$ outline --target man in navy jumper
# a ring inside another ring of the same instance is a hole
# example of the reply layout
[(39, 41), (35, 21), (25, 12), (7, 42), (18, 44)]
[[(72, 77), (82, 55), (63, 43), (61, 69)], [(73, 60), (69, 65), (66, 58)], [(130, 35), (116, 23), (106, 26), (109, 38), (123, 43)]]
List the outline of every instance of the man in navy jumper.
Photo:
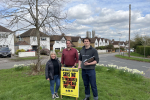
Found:
[[(79, 63), (78, 68), (82, 68), (82, 78), (84, 83), (85, 89), (85, 98), (82, 100), (89, 100), (90, 94), (90, 87), (89, 82), (91, 85), (91, 86), (93, 94), (94, 100), (98, 100), (98, 95), (96, 81), (96, 75), (95, 68), (96, 64), (100, 61), (99, 60), (98, 54), (96, 49), (95, 49), (91, 46), (90, 45), (90, 39), (88, 38), (84, 38), (83, 41), (84, 45), (81, 50), (80, 53), (79, 59)], [(94, 61), (90, 62), (91, 63), (85, 62), (86, 63), (82, 62), (86, 59), (88, 59), (94, 56), (95, 57)]]

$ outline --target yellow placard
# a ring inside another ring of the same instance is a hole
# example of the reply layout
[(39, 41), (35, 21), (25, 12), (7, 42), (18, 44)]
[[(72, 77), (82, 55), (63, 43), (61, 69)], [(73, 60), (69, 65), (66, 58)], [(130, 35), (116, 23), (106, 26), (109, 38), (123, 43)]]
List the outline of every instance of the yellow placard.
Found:
[(61, 95), (69, 96), (74, 97), (79, 97), (79, 69), (77, 68), (73, 68), (61, 67)]

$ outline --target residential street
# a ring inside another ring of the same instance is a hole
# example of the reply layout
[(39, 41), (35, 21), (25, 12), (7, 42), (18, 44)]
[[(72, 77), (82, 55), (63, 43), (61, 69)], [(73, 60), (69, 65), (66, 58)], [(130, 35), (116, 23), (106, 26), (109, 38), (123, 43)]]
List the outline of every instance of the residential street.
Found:
[[(108, 54), (101, 54), (99, 55), (100, 59), (100, 60), (99, 64), (103, 64), (106, 65), (111, 64), (120, 66), (124, 67), (127, 66), (129, 68), (133, 69), (137, 69), (141, 71), (144, 71), (145, 75), (145, 76), (150, 78), (150, 63), (142, 62), (135, 61), (122, 59), (114, 57), (114, 55), (118, 54), (116, 53), (112, 53)], [(12, 68), (15, 64), (19, 65), (17, 64), (27, 64), (34, 63), (37, 61), (35, 60), (23, 61), (19, 61), (17, 62), (9, 60), (11, 58), (0, 58), (0, 69), (7, 69)], [(49, 57), (50, 56), (44, 56), (42, 60), (42, 64), (45, 64), (47, 61)]]
[(144, 62), (140, 62), (131, 60), (127, 60), (119, 58), (116, 58), (115, 55), (119, 53), (112, 53), (110, 54), (103, 54), (99, 55), (100, 59), (100, 60), (99, 64), (103, 64), (106, 65), (111, 64), (124, 67), (127, 66), (129, 68), (133, 69), (137, 69), (141, 71), (144, 71), (145, 75), (145, 76), (150, 78), (150, 63)]

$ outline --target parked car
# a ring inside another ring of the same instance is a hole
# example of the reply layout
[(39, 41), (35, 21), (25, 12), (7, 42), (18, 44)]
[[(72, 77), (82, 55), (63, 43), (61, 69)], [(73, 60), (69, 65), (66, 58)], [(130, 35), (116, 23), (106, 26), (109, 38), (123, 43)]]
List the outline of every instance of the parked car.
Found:
[[(134, 50), (132, 49), (130, 49), (130, 52), (134, 52)], [(127, 49), (127, 52), (129, 52), (129, 49)]]
[(7, 47), (4, 47), (0, 48), (0, 57), (11, 57), (11, 50)]
[(40, 54), (44, 55), (48, 55), (49, 57), (50, 51), (49, 49), (42, 49), (40, 52)]

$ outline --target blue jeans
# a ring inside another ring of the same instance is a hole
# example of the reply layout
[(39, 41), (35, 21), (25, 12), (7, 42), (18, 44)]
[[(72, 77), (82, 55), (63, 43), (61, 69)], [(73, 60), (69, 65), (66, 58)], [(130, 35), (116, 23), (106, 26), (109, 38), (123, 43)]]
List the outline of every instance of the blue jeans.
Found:
[(54, 75), (54, 80), (50, 80), (50, 89), (53, 96), (54, 92), (54, 85), (56, 81), (55, 93), (57, 93), (58, 90), (60, 85), (60, 79), (59, 75)]
[(98, 100), (98, 95), (96, 81), (96, 74), (95, 69), (82, 69), (82, 78), (84, 83), (85, 89), (85, 97), (90, 97), (90, 87), (89, 82), (91, 85), (91, 86), (93, 94), (94, 100)]

